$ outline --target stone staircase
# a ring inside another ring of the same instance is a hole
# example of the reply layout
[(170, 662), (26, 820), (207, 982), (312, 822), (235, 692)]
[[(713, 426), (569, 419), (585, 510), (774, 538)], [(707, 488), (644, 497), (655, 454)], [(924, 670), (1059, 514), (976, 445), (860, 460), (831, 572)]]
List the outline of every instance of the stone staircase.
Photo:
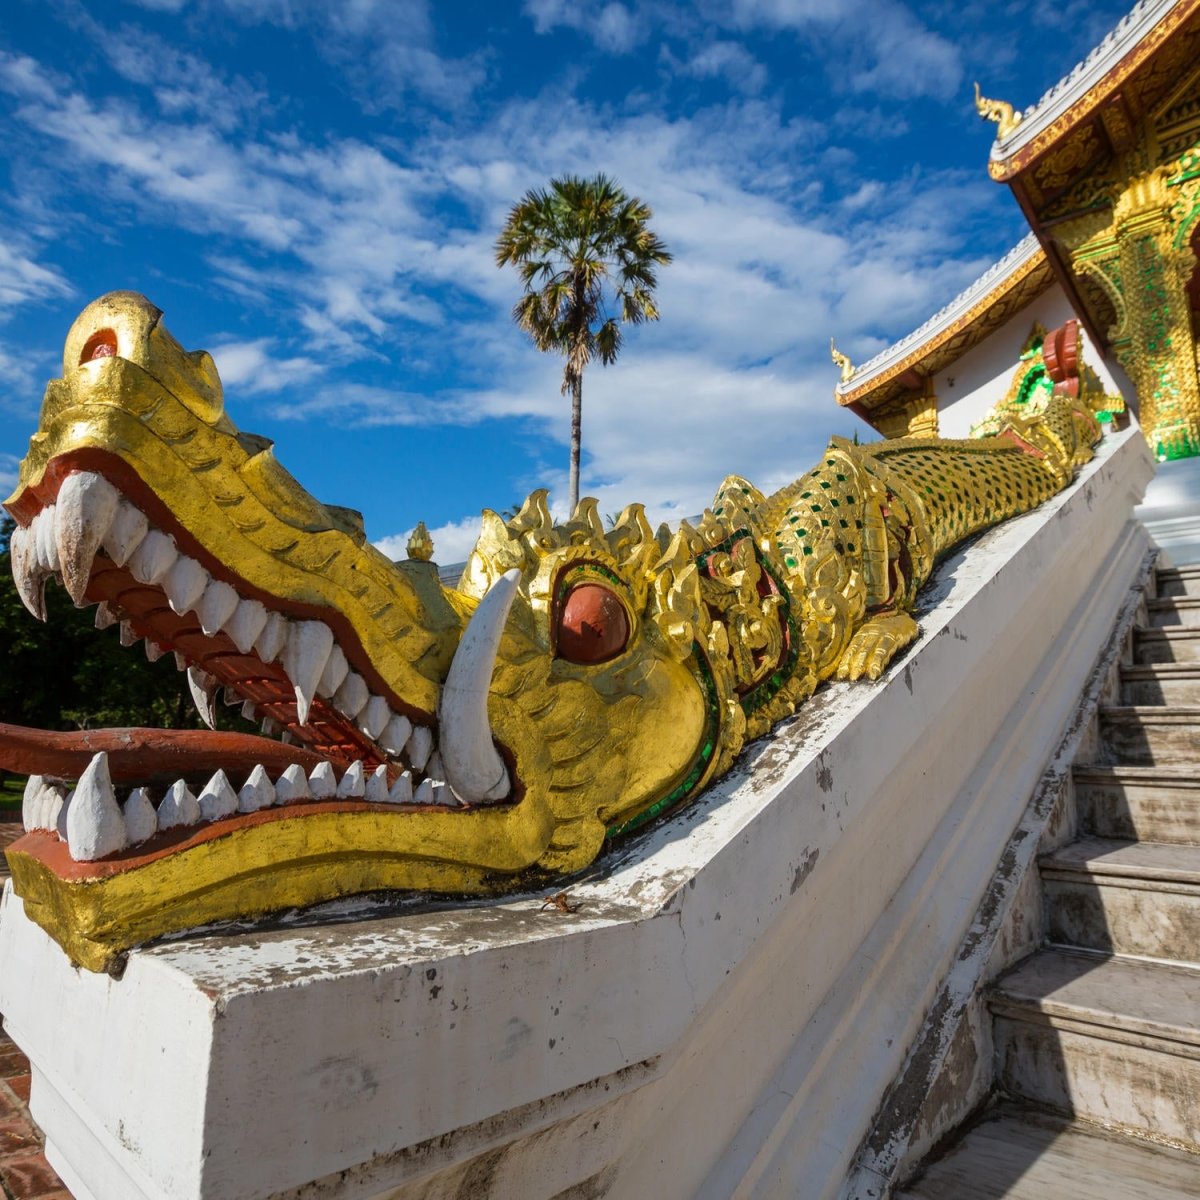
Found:
[(1157, 597), (1146, 602), (1147, 624), (1134, 630), (1131, 662), (1121, 667), (1119, 704), (1100, 709), (1100, 761), (1073, 770), (1078, 838), (1039, 859), (1047, 943), (997, 981), (990, 995), (997, 1100), (899, 1195), (910, 1200), (1117, 1200), (1155, 1200), (1200, 1196), (1200, 565), (1157, 572)]

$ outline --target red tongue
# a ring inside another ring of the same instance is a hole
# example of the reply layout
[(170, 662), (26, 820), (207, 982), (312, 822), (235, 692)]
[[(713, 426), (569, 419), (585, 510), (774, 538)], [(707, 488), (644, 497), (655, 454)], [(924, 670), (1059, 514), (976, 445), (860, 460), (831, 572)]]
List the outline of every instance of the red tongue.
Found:
[(108, 752), (110, 775), (114, 783), (169, 783), (180, 777), (208, 777), (220, 766), (231, 776), (245, 777), (259, 763), (272, 777), (294, 763), (302, 766), (307, 773), (325, 759), (310, 750), (247, 734), (201, 730), (166, 730), (150, 728), (116, 728), (54, 733), (0, 722), (0, 768), (18, 774), (40, 774), (70, 779), (79, 777), (97, 752)]

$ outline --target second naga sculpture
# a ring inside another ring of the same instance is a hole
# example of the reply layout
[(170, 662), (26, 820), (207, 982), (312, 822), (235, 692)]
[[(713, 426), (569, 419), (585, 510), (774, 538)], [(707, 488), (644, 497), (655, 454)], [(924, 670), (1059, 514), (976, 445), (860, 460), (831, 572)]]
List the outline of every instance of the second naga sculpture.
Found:
[(557, 525), (538, 491), (510, 522), (489, 511), (458, 588), (445, 588), (428, 561), (391, 562), (367, 542), (357, 514), (318, 503), (278, 464), (266, 439), (239, 431), (225, 412), (218, 373), (207, 353), (183, 351), (143, 296), (117, 292), (90, 304), (73, 326), (8, 508), (19, 523), (10, 543), (14, 574), (26, 606), (42, 617), (44, 584), (52, 577), (153, 656), (174, 652), (204, 712), (218, 690), (289, 736), (286, 743), (233, 734), (131, 730), (54, 734), (0, 726), (0, 767), (33, 775), (26, 801), (26, 835), (7, 852), (24, 907), (83, 966), (100, 970), (126, 948), (164, 933), (367, 891), (395, 888), (466, 894), (494, 893), (586, 867), (607, 842), (688, 801), (727, 770), (744, 745), (790, 714), (825, 678), (876, 678), (919, 630), (908, 610), (939, 555), (971, 534), (1035, 506), (1068, 484), (1100, 433), (1094, 418), (1066, 393), (1032, 421), (1012, 416), (1000, 436), (972, 441), (908, 440), (859, 445), (835, 438), (815, 468), (770, 497), (740, 478), (727, 478), (698, 525), (654, 531), (634, 504), (606, 531), (591, 499)]

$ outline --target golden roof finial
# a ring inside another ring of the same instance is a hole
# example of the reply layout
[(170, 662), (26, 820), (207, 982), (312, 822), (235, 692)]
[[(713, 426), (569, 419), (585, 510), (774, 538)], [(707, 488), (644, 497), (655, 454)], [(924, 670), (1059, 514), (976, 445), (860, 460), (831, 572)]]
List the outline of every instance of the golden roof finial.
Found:
[(833, 336), (830, 340), (831, 358), (840, 371), (840, 382), (844, 383), (849, 381), (857, 370), (846, 355), (837, 350)]
[(989, 99), (982, 96), (978, 82), (974, 84), (976, 109), (980, 116), (998, 124), (998, 139), (1002, 140), (1008, 137), (1019, 124), (1021, 120), (1021, 113), (1015, 112), (1012, 104), (1002, 101)]
[(409, 559), (424, 562), (428, 561), (432, 558), (434, 547), (433, 542), (423, 521), (419, 521), (413, 530), (406, 547)]

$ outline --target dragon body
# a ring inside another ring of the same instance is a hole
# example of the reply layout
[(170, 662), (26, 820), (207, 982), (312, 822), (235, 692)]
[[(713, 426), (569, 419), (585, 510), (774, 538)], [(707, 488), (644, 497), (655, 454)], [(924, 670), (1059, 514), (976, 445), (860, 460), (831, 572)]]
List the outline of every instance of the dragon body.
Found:
[(391, 562), (367, 542), (357, 514), (318, 503), (276, 462), (266, 439), (240, 432), (228, 418), (212, 359), (180, 348), (144, 297), (117, 292), (90, 305), (74, 324), (8, 509), (18, 521), (10, 549), (18, 588), (34, 615), (44, 615), (42, 587), (52, 577), (151, 655), (174, 652), (204, 713), (219, 690), (286, 738), (139, 730), (50, 735), (0, 726), (0, 767), (31, 774), (25, 809), (27, 835), (7, 851), (15, 885), (29, 912), (83, 966), (101, 970), (132, 945), (168, 932), (384, 888), (485, 895), (586, 867), (606, 844), (687, 801), (727, 770), (744, 745), (790, 714), (825, 678), (876, 678), (919, 630), (908, 610), (939, 555), (967, 536), (1036, 505), (1067, 485), (1099, 434), (1094, 418), (1067, 393), (1034, 419), (1010, 418), (1000, 436), (970, 441), (908, 440), (859, 445), (835, 438), (815, 469), (771, 496), (730, 477), (698, 523), (654, 530), (636, 504), (606, 530), (591, 499), (558, 524), (538, 491), (509, 522), (488, 511), (458, 587), (444, 587), (430, 561)]

